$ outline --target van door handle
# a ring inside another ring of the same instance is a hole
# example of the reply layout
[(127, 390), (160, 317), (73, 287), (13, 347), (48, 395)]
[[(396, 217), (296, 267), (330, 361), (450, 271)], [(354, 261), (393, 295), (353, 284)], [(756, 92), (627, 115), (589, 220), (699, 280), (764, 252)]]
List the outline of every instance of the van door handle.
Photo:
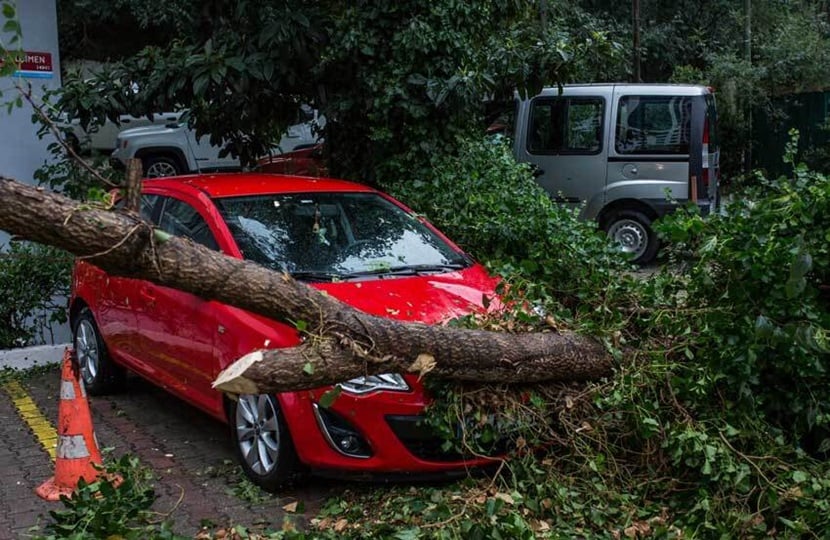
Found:
[(545, 171), (542, 169), (538, 168), (534, 168), (534, 170), (532, 172), (532, 176), (535, 178), (537, 178), (545, 174)]
[(156, 296), (146, 287), (142, 287), (140, 291), (140, 296), (145, 300), (151, 303), (155, 302), (156, 298)]

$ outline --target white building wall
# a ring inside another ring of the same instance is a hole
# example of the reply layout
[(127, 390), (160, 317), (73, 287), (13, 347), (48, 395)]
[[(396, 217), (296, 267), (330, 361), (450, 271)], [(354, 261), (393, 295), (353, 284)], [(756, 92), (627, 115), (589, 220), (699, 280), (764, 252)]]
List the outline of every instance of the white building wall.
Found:
[[(31, 52), (51, 53), (52, 73), (38, 73), (34, 76), (0, 77), (0, 105), (16, 98), (19, 92), (14, 88), (15, 81), (22, 86), (31, 84), (34, 97), (42, 96), (45, 89), (55, 89), (61, 86), (56, 0), (16, 0), (17, 15), (22, 31), (22, 50)], [(52, 141), (48, 136), (41, 140), (37, 136), (37, 126), (31, 122), (33, 108), (24, 102), (23, 108), (14, 108), (9, 115), (5, 107), (0, 107), (0, 174), (27, 183), (35, 185), (34, 173), (48, 158), (47, 147)], [(69, 341), (69, 332), (65, 327), (54, 328), (54, 338), (56, 342)], [(0, 249), (7, 245), (9, 235), (0, 230)], [(8, 44), (9, 34), (3, 34), (3, 42)], [(46, 335), (44, 339), (51, 342), (51, 336)], [(0, 15), (0, 28), (4, 21)]]
[[(34, 96), (41, 96), (45, 89), (55, 89), (61, 86), (56, 4), (56, 0), (16, 0), (17, 12), (22, 32), (22, 49), (26, 51), (46, 52), (52, 55), (52, 74), (50, 78), (8, 77), (0, 77), (0, 103), (5, 103), (19, 95), (14, 87), (15, 81), (21, 85), (32, 84)], [(14, 108), (9, 116), (5, 108), (0, 108), (0, 174), (28, 183), (35, 184), (34, 171), (43, 165), (48, 156), (47, 147), (51, 140), (46, 137), (40, 141), (36, 135), (37, 127), (30, 121), (34, 110), (25, 102), (23, 108)], [(8, 236), (0, 237), (0, 244), (5, 244)], [(8, 42), (8, 35), (3, 35), (4, 44)]]

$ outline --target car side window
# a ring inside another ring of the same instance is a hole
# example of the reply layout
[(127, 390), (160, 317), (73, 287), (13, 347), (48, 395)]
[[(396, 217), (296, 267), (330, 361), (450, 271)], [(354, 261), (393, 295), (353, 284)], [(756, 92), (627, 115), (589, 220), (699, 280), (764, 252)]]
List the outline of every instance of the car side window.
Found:
[(144, 194), (141, 198), (140, 205), (140, 214), (143, 219), (155, 224), (153, 220), (155, 207), (160, 197), (157, 195)]
[(159, 222), (159, 228), (172, 235), (188, 238), (213, 250), (219, 251), (218, 245), (207, 223), (197, 210), (187, 203), (170, 197), (164, 197), (164, 204)]

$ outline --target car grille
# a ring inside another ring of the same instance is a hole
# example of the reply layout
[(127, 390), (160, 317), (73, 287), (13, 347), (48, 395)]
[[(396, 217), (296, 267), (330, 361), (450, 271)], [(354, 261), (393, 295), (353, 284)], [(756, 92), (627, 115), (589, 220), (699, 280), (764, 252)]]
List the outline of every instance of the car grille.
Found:
[(391, 429), (407, 450), (417, 457), (426, 461), (439, 462), (454, 462), (463, 460), (464, 456), (452, 450), (446, 451), (442, 449), (443, 440), (439, 437), (426, 425), (422, 422), (423, 416), (399, 415), (386, 415), (386, 420)]

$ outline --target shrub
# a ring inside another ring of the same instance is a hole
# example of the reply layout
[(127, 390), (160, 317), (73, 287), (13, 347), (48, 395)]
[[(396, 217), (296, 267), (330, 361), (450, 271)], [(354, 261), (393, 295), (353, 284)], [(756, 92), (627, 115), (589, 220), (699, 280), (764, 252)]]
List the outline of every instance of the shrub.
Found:
[[(597, 331), (599, 327), (583, 317), (585, 309), (593, 309), (593, 305), (619, 301), (628, 294), (628, 280), (623, 277), (631, 267), (593, 222), (579, 220), (580, 209), (554, 203), (546, 192), (533, 180), (529, 165), (516, 162), (506, 141), (497, 139), (483, 140), (478, 135), (460, 142), (457, 154), (434, 156), (429, 175), (407, 183), (398, 181), (387, 187), (394, 195), (425, 215), (466, 250), (487, 264), (494, 270), (533, 289), (534, 301), (570, 320), (577, 319), (592, 325), (588, 330)], [(610, 319), (617, 318), (615, 313), (605, 312)]]
[[(830, 310), (830, 178), (798, 166), (791, 179), (768, 180), (758, 177), (759, 188), (747, 191), (728, 205), (726, 214), (704, 219), (692, 213), (680, 213), (664, 221), (660, 230), (674, 242), (675, 257), (690, 266), (688, 275), (683, 277), (685, 311), (671, 322), (671, 331), (678, 332), (691, 327), (695, 335), (689, 340), (698, 358), (717, 379), (712, 389), (722, 397), (726, 415), (758, 413), (797, 440), (827, 424), (830, 412)], [(830, 440), (821, 445), (826, 452)]]
[(12, 242), (8, 250), (0, 253), (0, 349), (18, 347), (37, 342), (53, 322), (66, 322), (66, 313), (65, 302), (60, 299), (69, 293), (72, 260), (70, 255), (62, 251), (37, 244)]

